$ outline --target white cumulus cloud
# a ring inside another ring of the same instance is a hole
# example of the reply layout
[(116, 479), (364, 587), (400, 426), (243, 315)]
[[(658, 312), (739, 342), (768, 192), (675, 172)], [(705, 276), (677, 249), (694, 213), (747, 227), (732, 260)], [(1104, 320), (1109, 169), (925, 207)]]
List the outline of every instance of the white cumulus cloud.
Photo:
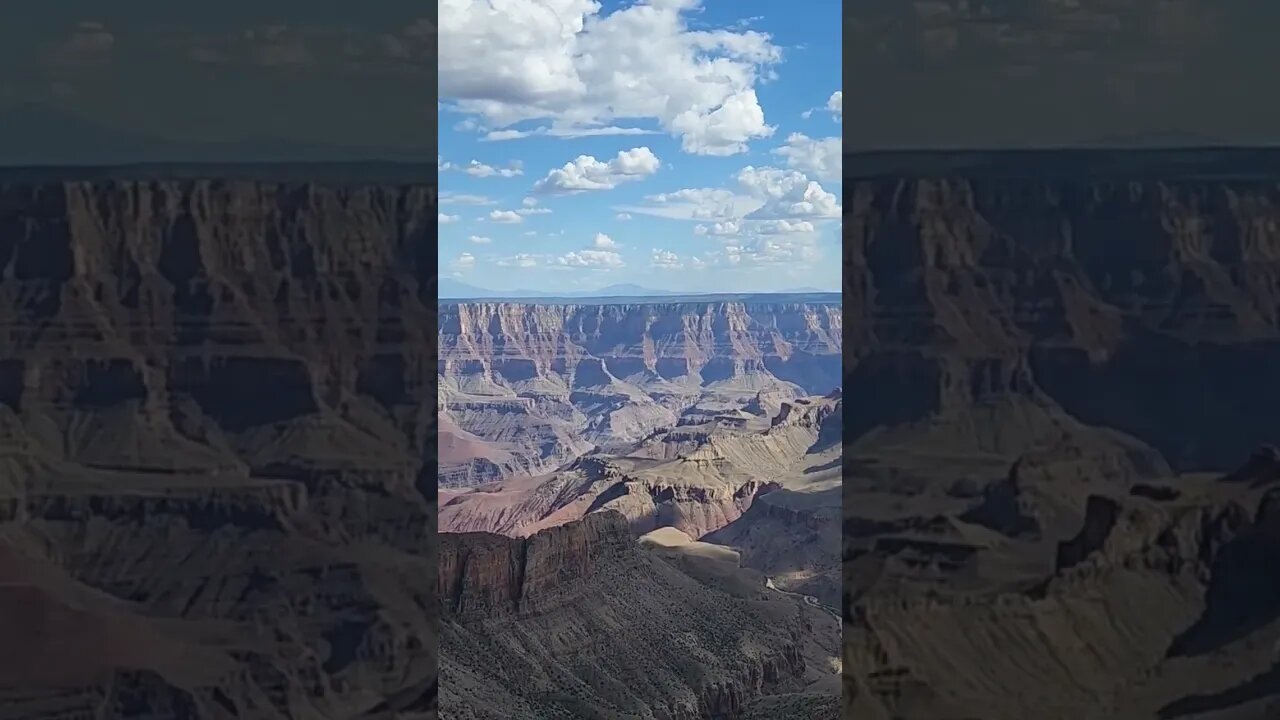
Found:
[(842, 141), (841, 137), (811, 138), (801, 133), (793, 133), (786, 138), (785, 145), (772, 151), (786, 159), (788, 167), (799, 170), (822, 180), (837, 181), (841, 178), (842, 160)]
[(607, 269), (624, 267), (625, 263), (617, 252), (602, 250), (594, 250), (589, 249), (578, 251), (571, 251), (557, 258), (557, 263), (563, 266), (574, 267)]
[(597, 233), (593, 240), (593, 247), (597, 249), (610, 250), (618, 249), (619, 245), (614, 240), (607, 235), (602, 233)]
[(490, 238), (482, 236), (472, 235), (468, 237), (469, 242), (476, 244), (488, 244), (492, 242)]
[[(491, 128), (490, 139), (507, 139), (530, 134), (613, 134), (649, 131), (645, 128), (617, 127), (617, 123), (647, 121), (680, 139), (684, 152), (702, 155), (730, 155), (746, 151), (748, 141), (771, 136), (775, 128), (767, 124), (755, 89), (782, 57), (769, 35), (736, 26), (691, 30), (685, 18), (702, 10), (702, 0), (652, 0), (637, 2), (606, 14), (596, 0), (441, 0), (439, 7), (439, 72), (441, 96), (460, 111), (479, 117)], [(533, 130), (510, 130), (511, 125), (524, 121), (543, 121), (549, 125)]]
[(695, 232), (701, 234), (730, 235), (751, 229), (748, 224), (764, 220), (805, 220), (812, 221), (839, 218), (841, 211), (839, 198), (798, 170), (747, 166), (735, 176), (739, 189), (715, 188), (690, 188), (647, 196), (647, 205), (619, 207), (620, 210), (667, 218), (711, 222)]
[(620, 152), (606, 163), (588, 155), (582, 155), (561, 167), (550, 171), (546, 177), (536, 182), (532, 192), (539, 194), (572, 194), (588, 191), (609, 190), (626, 181), (639, 180), (655, 174), (662, 163), (648, 147), (640, 147)]
[(469, 164), (460, 170), (473, 177), (482, 178), (496, 176), (507, 178), (517, 177), (523, 174), (523, 170), (518, 163), (514, 163), (510, 166), (506, 168), (498, 168), (473, 159)]
[(459, 215), (450, 215), (443, 213), (438, 213), (438, 224), (447, 224), (451, 223), (456, 222), (461, 219)]
[(651, 265), (656, 268), (673, 270), (676, 269), (681, 269), (685, 266), (679, 255), (668, 250), (658, 249), (653, 249), (651, 257)]
[(730, 220), (723, 222), (718, 222), (706, 225), (702, 224), (695, 226), (695, 234), (700, 235), (727, 236), (732, 236), (740, 234), (742, 230), (742, 223), (739, 221)]
[(491, 222), (507, 224), (521, 223), (524, 219), (519, 212), (507, 210), (495, 210), (490, 212), (488, 217)]
[(736, 179), (749, 194), (763, 201), (760, 207), (750, 213), (748, 217), (755, 219), (821, 219), (840, 218), (841, 208), (838, 198), (801, 172), (768, 167), (756, 168), (748, 165), (739, 172)]
[(837, 122), (842, 122), (842, 91), (835, 91), (830, 97), (826, 105), (826, 110), (833, 115), (833, 119)]

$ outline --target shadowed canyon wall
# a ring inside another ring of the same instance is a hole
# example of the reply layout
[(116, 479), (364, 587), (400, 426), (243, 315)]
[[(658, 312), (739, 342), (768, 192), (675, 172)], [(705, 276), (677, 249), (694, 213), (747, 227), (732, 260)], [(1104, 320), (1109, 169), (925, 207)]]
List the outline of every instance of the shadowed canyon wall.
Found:
[(1280, 187), (1269, 181), (1237, 180), (1099, 181), (1095, 180), (954, 179), (856, 179), (845, 188), (846, 305), (849, 309), (848, 429), (855, 436), (872, 425), (980, 403), (984, 398), (1044, 395), (1085, 423), (1119, 429), (1151, 444), (1179, 469), (1230, 468), (1272, 434), (1277, 411), (1274, 389), (1280, 370)]
[[(17, 636), (17, 655), (49, 659), (15, 684), (0, 680), (0, 716), (42, 717), (53, 711), (128, 717), (245, 717), (356, 716), (385, 704), (435, 706), (435, 545), (434, 397), (426, 377), (433, 362), (435, 189), (426, 184), (122, 179), (24, 182), (10, 178), (0, 192), (0, 607), (49, 608), (44, 632)], [(81, 663), (102, 642), (120, 644), (121, 654)]]

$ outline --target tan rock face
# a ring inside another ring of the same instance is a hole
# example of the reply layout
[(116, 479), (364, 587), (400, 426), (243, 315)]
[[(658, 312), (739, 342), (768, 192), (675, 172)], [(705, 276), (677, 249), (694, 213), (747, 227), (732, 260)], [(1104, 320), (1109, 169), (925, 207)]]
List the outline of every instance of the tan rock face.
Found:
[(622, 515), (606, 511), (520, 539), (480, 534), (442, 534), (440, 574), (443, 608), (441, 655), (441, 715), (448, 717), (579, 717), (591, 712), (676, 718), (740, 717), (763, 697), (801, 688), (807, 668), (803, 641), (824, 616), (757, 584), (737, 587), (728, 580), (697, 579), (678, 568), (678, 561), (639, 546)]
[(607, 565), (628, 561), (633, 540), (625, 519), (615, 513), (594, 513), (572, 524), (554, 527), (528, 538), (509, 538), (481, 533), (441, 535), (439, 575), (443, 611), (463, 619), (486, 618), (525, 614), (544, 610), (558, 596), (562, 602), (570, 599), (574, 588), (583, 578), (603, 571)]
[(0, 187), (0, 548), (11, 557), (0, 582), (52, 607), (50, 632), (25, 638), (31, 657), (96, 652), (84, 643), (125, 633), (137, 641), (118, 655), (45, 676), (31, 669), (6, 692), (0, 717), (41, 717), (58, 712), (134, 717), (147, 710), (177, 716), (290, 718), (313, 714), (346, 718), (434, 685), (434, 475), (429, 468), (435, 399), (424, 379), (433, 358), (430, 238), (435, 223), (434, 189), (427, 186), (210, 181), (118, 181), (11, 184)]
[(710, 383), (749, 373), (770, 373), (819, 393), (832, 383), (842, 344), (841, 317), (838, 304), (749, 303), (745, 302), (581, 305), (536, 305), (513, 303), (462, 303), (442, 305), (440, 320), (440, 367), (444, 376), (478, 371), (510, 382), (554, 377), (572, 388), (595, 386), (613, 379), (643, 378)]
[(550, 472), (599, 446), (611, 450), (636, 443), (677, 423), (680, 413), (706, 393), (751, 394), (773, 387), (824, 393), (839, 386), (842, 322), (838, 300), (808, 303), (754, 302), (625, 303), (604, 305), (453, 302), (442, 304), (439, 319), (440, 354), (438, 370), (442, 391), (442, 435), (451, 452), (441, 459), (441, 485), (454, 487)]

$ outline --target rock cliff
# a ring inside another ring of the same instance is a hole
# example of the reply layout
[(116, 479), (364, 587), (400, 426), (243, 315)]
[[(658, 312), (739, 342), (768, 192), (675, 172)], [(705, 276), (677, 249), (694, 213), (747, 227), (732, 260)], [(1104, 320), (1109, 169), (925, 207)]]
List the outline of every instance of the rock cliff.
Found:
[(502, 478), (547, 473), (598, 446), (613, 449), (635, 444), (656, 431), (676, 424), (681, 413), (707, 394), (747, 397), (768, 388), (786, 387), (792, 392), (828, 392), (839, 385), (843, 324), (837, 300), (806, 303), (776, 301), (603, 304), (442, 303), (439, 320), (442, 447), (441, 482), (447, 486), (473, 485)]
[(34, 633), (6, 651), (38, 657), (95, 653), (96, 639), (125, 632), (135, 645), (67, 674), (38, 669), (15, 684), (0, 676), (0, 717), (66, 717), (106, 712), (111, 717), (353, 717), (387, 704), (424, 713), (434, 704), (435, 523), (432, 433), (435, 398), (424, 379), (432, 358), (434, 187), (406, 184), (221, 180), (211, 168), (208, 179), (14, 180), (0, 187), (0, 524), (0, 594), (19, 593), (77, 613), (51, 612), (49, 633)]
[(1276, 585), (1268, 569), (1278, 546), (1268, 521), (1275, 452), (1253, 449), (1272, 440), (1280, 413), (1280, 194), (1274, 172), (1201, 174), (1177, 161), (1154, 175), (1055, 165), (1014, 172), (999, 163), (972, 169), (961, 156), (957, 171), (851, 177), (845, 185), (846, 410), (844, 526), (846, 712), (868, 717), (1261, 718), (1280, 703), (1275, 691)]
[(850, 376), (844, 388), (868, 414), (846, 418), (854, 437), (880, 422), (954, 412), (995, 397), (1046, 397), (1085, 423), (1116, 428), (1152, 444), (1178, 469), (1224, 469), (1268, 438), (1276, 398), (1258, 388), (1275, 386), (1280, 356), (1280, 191), (1271, 180), (1052, 180), (958, 176), (931, 178), (882, 178), (854, 181), (846, 187), (845, 250)]
[(443, 606), (440, 716), (491, 719), (521, 717), (651, 716), (684, 720), (741, 717), (762, 698), (800, 689), (806, 672), (805, 637), (819, 618), (806, 607), (754, 583), (717, 575), (699, 578), (636, 542), (624, 517), (606, 511), (520, 539), (482, 534), (441, 534), (440, 576)]
[(442, 534), (439, 552), (438, 575), (443, 612), (463, 620), (529, 615), (579, 599), (574, 593), (584, 588), (583, 578), (620, 569), (608, 566), (636, 562), (632, 546), (634, 542), (626, 520), (616, 513), (593, 513), (574, 523), (550, 528), (528, 538), (517, 539), (481, 533), (467, 534)]

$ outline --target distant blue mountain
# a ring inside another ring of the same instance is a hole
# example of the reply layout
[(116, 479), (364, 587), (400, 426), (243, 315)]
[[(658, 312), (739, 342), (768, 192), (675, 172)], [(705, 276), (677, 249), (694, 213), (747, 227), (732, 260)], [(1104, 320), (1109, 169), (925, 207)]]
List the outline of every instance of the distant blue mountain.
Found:
[(570, 291), (554, 293), (523, 289), (503, 291), (490, 290), (448, 278), (440, 278), (438, 285), (438, 299), (499, 298), (585, 297), (650, 297), (674, 294), (670, 291), (653, 289), (633, 284), (616, 284), (589, 291)]
[(632, 298), (672, 298), (674, 302), (681, 298), (714, 296), (728, 299), (780, 295), (822, 296), (823, 303), (834, 297), (838, 300), (838, 292), (820, 290), (812, 288), (791, 289), (777, 292), (699, 293), (685, 293), (650, 288), (630, 283), (614, 284), (593, 290), (581, 291), (550, 292), (522, 289), (499, 291), (483, 288), (449, 278), (440, 278), (438, 284), (438, 300), (490, 299), (520, 299), (571, 298), (592, 299), (627, 297)]

